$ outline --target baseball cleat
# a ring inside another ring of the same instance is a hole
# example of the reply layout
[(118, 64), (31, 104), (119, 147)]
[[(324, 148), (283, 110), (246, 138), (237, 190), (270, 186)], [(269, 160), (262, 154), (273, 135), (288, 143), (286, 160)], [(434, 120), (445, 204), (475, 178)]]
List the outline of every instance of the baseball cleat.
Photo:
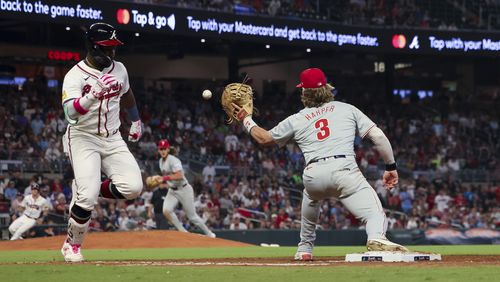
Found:
[(303, 261), (311, 261), (313, 260), (313, 256), (312, 253), (304, 252), (297, 252), (294, 257), (294, 260)]
[(384, 251), (403, 252), (410, 252), (408, 251), (410, 250), (403, 246), (390, 241), (386, 239), (372, 239), (367, 241), (367, 247), (368, 251)]
[(66, 240), (63, 245), (61, 252), (66, 262), (82, 262), (84, 259), (81, 253), (81, 245), (77, 244), (71, 244)]
[(213, 233), (208, 234), (207, 236), (211, 238), (216, 238), (216, 234), (212, 232)]

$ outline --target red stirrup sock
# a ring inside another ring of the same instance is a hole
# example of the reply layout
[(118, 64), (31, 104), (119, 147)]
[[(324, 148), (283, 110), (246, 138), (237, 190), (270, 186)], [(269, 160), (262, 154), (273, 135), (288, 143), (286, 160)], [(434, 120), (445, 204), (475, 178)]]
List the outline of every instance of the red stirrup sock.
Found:
[(117, 190), (116, 186), (112, 183), (110, 179), (106, 179), (101, 183), (100, 192), (100, 196), (104, 198), (113, 199), (125, 199), (125, 197)]

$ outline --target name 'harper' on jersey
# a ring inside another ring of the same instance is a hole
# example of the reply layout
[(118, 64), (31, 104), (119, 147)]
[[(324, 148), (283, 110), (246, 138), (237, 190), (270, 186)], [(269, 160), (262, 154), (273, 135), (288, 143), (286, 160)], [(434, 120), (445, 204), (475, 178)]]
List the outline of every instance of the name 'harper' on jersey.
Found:
[(304, 117), (308, 120), (308, 121), (312, 119), (320, 116), (324, 114), (329, 112), (333, 112), (335, 108), (335, 105), (328, 105), (323, 107), (322, 107), (310, 112), (311, 113), (305, 113)]

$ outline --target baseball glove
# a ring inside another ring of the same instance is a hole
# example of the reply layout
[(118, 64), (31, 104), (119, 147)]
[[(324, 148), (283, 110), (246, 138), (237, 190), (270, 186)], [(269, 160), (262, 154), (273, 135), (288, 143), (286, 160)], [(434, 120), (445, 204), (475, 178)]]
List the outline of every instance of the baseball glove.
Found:
[[(242, 121), (246, 116), (250, 115), (254, 112), (253, 103), (253, 91), (250, 85), (240, 83), (232, 83), (227, 85), (224, 89), (221, 99), (221, 103), (224, 110), (227, 113), (228, 117), (227, 123), (230, 124), (234, 121)], [(237, 108), (234, 107), (233, 103), (239, 106), (242, 109), (238, 112)]]
[(159, 175), (154, 175), (156, 176), (150, 176), (146, 178), (146, 184), (148, 188), (154, 188), (158, 186), (163, 183), (163, 177)]

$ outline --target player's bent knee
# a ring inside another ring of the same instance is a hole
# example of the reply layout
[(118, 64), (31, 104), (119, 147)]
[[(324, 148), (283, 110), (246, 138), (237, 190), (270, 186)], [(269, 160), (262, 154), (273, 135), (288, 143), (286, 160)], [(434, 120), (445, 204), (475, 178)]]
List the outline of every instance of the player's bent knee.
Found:
[(122, 193), (122, 191), (120, 191), (125, 198), (129, 200), (139, 197), (143, 189), (143, 186), (142, 179), (137, 179), (139, 180), (130, 181), (127, 185), (127, 186)]
[(98, 193), (97, 195), (91, 194), (82, 193), (78, 193), (78, 195), (76, 199), (74, 204), (77, 205), (85, 210), (92, 211), (97, 203), (98, 197)]

